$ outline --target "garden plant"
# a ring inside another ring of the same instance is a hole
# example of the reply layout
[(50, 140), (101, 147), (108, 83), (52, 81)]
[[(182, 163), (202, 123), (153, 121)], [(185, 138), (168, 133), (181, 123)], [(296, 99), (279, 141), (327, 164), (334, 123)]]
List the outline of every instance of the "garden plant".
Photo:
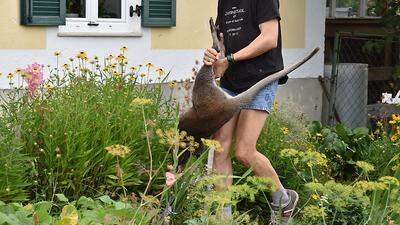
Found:
[[(60, 52), (54, 52), (54, 65), (32, 64), (8, 74), (10, 89), (2, 93), (0, 120), (0, 224), (29, 224), (36, 225), (57, 224), (62, 225), (93, 224), (265, 224), (269, 219), (269, 195), (274, 186), (269, 180), (253, 176), (251, 169), (234, 162), (234, 185), (224, 192), (213, 191), (213, 185), (220, 181), (220, 177), (213, 175), (206, 167), (208, 150), (190, 158), (183, 169), (177, 165), (184, 152), (198, 152), (200, 145), (218, 152), (221, 147), (217, 141), (205, 139), (197, 143), (183, 131), (177, 131), (179, 113), (190, 101), (188, 96), (182, 101), (175, 100), (174, 93), (180, 91), (188, 93), (190, 89), (190, 80), (182, 82), (169, 81), (169, 73), (150, 64), (131, 66), (125, 55), (127, 48), (123, 46), (118, 54), (102, 57), (90, 56), (84, 51), (78, 52), (75, 57), (67, 58)], [(276, 102), (267, 122), (257, 147), (271, 162), (278, 171), (286, 187), (297, 190), (301, 198), (291, 224), (356, 225), (400, 224), (400, 115), (392, 115), (389, 119), (378, 122), (374, 129), (361, 128), (349, 129), (340, 124), (333, 127), (326, 127), (317, 122), (310, 122), (297, 110), (289, 104), (280, 104)], [(223, 216), (222, 209), (231, 204), (234, 211), (232, 217)]]

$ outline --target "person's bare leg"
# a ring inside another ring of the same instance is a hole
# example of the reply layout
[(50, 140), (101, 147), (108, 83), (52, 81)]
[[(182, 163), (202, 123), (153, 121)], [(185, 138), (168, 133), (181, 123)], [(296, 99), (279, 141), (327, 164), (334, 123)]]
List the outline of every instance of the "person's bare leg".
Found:
[(228, 176), (225, 180), (223, 185), (216, 185), (216, 190), (221, 191), (225, 190), (228, 186), (232, 185), (232, 164), (230, 156), (230, 150), (235, 128), (237, 123), (238, 115), (236, 115), (230, 120), (213, 135), (213, 138), (218, 141), (219, 141), (224, 150), (223, 152), (214, 152), (213, 170), (216, 174), (221, 175)]
[(253, 170), (256, 176), (266, 177), (271, 179), (274, 181), (278, 188), (283, 188), (282, 184), (275, 170), (272, 166), (269, 160), (264, 155), (257, 151), (256, 146), (257, 141), (262, 130), (264, 126), (268, 113), (264, 111), (246, 109), (242, 109), (240, 113), (237, 124), (236, 129), (235, 135), (236, 139), (235, 148), (235, 158), (242, 163), (247, 167), (252, 167)]

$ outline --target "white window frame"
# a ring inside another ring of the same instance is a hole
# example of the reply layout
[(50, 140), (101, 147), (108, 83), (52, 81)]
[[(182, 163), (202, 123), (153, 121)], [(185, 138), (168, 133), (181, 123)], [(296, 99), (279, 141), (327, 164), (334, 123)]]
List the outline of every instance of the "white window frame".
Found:
[[(367, 0), (359, 0), (360, 4), (360, 8), (357, 17), (348, 17), (351, 18), (361, 18), (374, 19), (378, 19), (382, 17), (367, 16)], [(330, 4), (329, 11), (327, 9), (327, 18), (337, 18), (336, 15), (336, 9), (337, 3), (336, 5), (337, 0), (328, 0)], [(348, 18), (346, 17), (339, 17), (342, 18)]]
[[(98, 0), (86, 0), (86, 8), (85, 10), (86, 18), (66, 18), (66, 24), (58, 27), (58, 36), (142, 36), (141, 23), (141, 19), (135, 12), (131, 18), (130, 14), (130, 7), (132, 6), (135, 11), (137, 5), (141, 6), (141, 0), (121, 0), (121, 19), (98, 18)], [(91, 26), (87, 24), (94, 23), (99, 24), (96, 26)]]

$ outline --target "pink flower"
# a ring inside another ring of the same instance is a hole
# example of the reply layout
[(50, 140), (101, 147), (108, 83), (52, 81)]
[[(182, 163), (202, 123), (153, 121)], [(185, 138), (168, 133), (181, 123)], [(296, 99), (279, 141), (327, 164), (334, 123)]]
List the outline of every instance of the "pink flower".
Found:
[(176, 177), (175, 174), (174, 174), (170, 172), (166, 172), (165, 175), (166, 179), (166, 183), (167, 187), (171, 187), (176, 181)]
[(28, 66), (24, 71), (26, 74), (25, 78), (24, 78), (28, 85), (28, 88), (30, 96), (34, 96), (36, 90), (43, 82), (43, 65), (37, 64), (39, 63), (33, 63), (35, 64), (28, 65)]

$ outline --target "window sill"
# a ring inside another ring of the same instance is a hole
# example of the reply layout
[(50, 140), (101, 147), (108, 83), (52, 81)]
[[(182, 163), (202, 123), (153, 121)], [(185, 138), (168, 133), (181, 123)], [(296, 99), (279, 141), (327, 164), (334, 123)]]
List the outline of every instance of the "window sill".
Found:
[(66, 24), (58, 27), (58, 36), (62, 37), (65, 36), (81, 36), (86, 37), (90, 36), (103, 37), (127, 37), (142, 36), (141, 22), (139, 17), (129, 17), (129, 18), (118, 20), (110, 20), (112, 19), (91, 21), (84, 19), (77, 19), (67, 18)]
[(142, 36), (142, 32), (103, 32), (99, 31), (99, 32), (94, 31), (90, 32), (86, 31), (78, 32), (80, 31), (60, 31), (59, 29), (58, 34), (58, 36), (61, 37), (92, 37), (90, 36), (97, 37), (140, 37)]

